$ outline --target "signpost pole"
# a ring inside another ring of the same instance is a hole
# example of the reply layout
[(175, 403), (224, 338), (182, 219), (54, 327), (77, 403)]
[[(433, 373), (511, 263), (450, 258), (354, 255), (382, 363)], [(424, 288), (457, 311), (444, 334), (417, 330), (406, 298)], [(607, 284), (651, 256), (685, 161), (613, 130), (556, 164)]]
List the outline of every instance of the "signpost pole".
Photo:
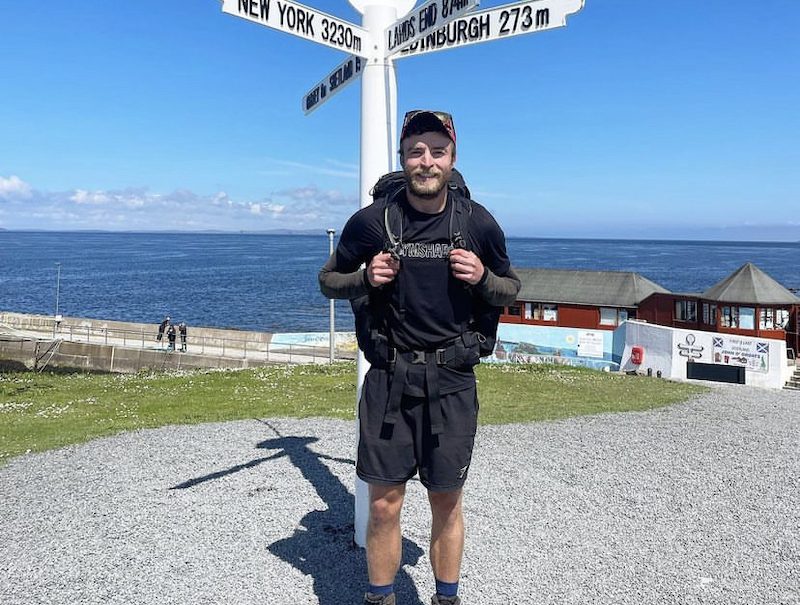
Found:
[[(380, 177), (393, 169), (395, 145), (391, 137), (396, 119), (396, 86), (394, 65), (391, 59), (385, 57), (383, 31), (397, 20), (397, 7), (387, 5), (368, 5), (358, 9), (362, 11), (363, 19), (361, 26), (371, 34), (368, 42), (370, 51), (362, 76), (361, 104), (360, 163), (359, 191), (360, 195), (360, 207), (364, 208), (372, 203), (370, 191)], [(354, 539), (357, 545), (365, 547), (369, 500), (367, 484), (356, 476), (355, 483)], [(360, 400), (365, 376), (369, 368), (369, 364), (364, 357), (363, 352), (359, 351), (357, 367), (358, 371), (356, 406)]]

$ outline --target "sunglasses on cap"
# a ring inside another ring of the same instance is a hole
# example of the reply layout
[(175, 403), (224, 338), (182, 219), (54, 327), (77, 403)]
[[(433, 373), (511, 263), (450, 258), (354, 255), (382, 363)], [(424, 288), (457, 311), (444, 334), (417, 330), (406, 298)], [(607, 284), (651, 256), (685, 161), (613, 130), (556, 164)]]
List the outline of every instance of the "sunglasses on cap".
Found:
[(413, 110), (406, 113), (404, 119), (400, 139), (402, 140), (411, 134), (419, 134), (433, 130), (437, 130), (442, 132), (448, 136), (455, 144), (456, 140), (456, 135), (452, 116), (448, 113), (439, 111), (423, 110)]

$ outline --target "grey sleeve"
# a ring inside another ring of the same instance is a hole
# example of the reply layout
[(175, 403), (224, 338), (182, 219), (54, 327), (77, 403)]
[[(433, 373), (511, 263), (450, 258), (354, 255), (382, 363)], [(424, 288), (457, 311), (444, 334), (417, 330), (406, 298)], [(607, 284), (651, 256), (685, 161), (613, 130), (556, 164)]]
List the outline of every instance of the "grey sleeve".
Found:
[(483, 278), (475, 287), (476, 291), (488, 304), (499, 307), (511, 305), (515, 302), (521, 287), (521, 281), (511, 266), (503, 277), (495, 274), (486, 266)]
[(334, 252), (319, 272), (318, 277), (321, 292), (328, 298), (335, 299), (353, 299), (367, 294), (369, 290), (366, 279), (366, 273), (365, 269), (359, 269), (351, 273), (344, 273), (336, 271), (336, 255)]

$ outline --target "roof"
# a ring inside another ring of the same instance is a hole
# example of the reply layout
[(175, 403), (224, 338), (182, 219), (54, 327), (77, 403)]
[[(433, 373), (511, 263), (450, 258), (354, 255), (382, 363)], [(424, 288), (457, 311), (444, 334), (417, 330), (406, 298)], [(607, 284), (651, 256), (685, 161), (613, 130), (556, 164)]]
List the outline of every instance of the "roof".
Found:
[(653, 293), (670, 293), (668, 290), (636, 273), (628, 272), (547, 269), (515, 269), (523, 284), (517, 298), (524, 301), (633, 308)]
[(800, 304), (800, 299), (790, 291), (756, 266), (751, 263), (747, 263), (730, 275), (707, 290), (702, 294), (702, 298), (720, 302), (741, 303), (757, 305)]

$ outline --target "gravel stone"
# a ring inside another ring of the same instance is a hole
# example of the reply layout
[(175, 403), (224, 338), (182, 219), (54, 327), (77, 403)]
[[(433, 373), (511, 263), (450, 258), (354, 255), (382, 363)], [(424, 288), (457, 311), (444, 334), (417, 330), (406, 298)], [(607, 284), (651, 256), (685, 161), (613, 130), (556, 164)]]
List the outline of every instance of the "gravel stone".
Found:
[[(589, 416), (554, 422), (481, 427), (465, 493), (467, 539), (460, 593), (466, 605), (513, 603), (645, 605), (649, 604), (800, 605), (800, 393), (724, 386), (680, 405), (650, 411)], [(366, 581), (365, 553), (352, 545), (355, 423), (324, 419), (258, 419), (137, 431), (48, 452), (17, 457), (0, 469), (0, 602), (6, 605), (53, 604), (349, 604), (360, 604)], [(403, 519), (403, 565), (395, 583), (400, 605), (428, 603), (434, 587), (427, 551), (430, 520), (424, 488), (414, 480), (409, 485)]]

